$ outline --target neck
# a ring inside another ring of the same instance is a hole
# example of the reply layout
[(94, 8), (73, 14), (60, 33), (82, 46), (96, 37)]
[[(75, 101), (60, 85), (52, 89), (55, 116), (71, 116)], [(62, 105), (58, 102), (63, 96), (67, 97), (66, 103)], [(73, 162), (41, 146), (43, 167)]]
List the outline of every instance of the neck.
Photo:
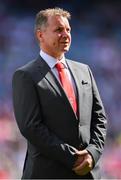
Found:
[(64, 53), (57, 53), (49, 52), (45, 50), (42, 49), (42, 51), (51, 56), (55, 58), (56, 59), (60, 60), (64, 57)]

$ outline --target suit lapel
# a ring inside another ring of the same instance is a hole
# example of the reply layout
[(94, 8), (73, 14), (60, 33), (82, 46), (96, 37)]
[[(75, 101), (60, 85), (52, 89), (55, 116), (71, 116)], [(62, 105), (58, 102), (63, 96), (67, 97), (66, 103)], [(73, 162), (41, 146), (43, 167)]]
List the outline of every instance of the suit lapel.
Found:
[(56, 78), (55, 77), (52, 71), (50, 69), (47, 74), (45, 76), (46, 79), (55, 90), (58, 94), (60, 96), (62, 96), (62, 93), (64, 96), (63, 91), (63, 90), (60, 84)]
[[(63, 92), (62, 91), (61, 85), (60, 84), (52, 72), (50, 68), (46, 62), (39, 56), (37, 60), (34, 62), (36, 62), (37, 70), (38, 74), (40, 74), (40, 76), (36, 76), (38, 77), (38, 82), (43, 78), (47, 80), (49, 83), (55, 90), (58, 94), (60, 96), (61, 96)], [(40, 77), (41, 76), (41, 79)]]

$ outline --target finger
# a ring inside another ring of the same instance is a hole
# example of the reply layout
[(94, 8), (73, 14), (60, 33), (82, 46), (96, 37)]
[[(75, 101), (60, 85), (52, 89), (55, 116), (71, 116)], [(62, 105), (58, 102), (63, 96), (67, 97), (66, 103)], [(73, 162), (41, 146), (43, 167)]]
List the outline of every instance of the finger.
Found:
[(74, 170), (75, 173), (79, 175), (84, 175), (88, 173), (91, 169), (91, 168), (86, 165), (85, 166), (78, 170)]
[(74, 171), (78, 171), (84, 168), (87, 164), (86, 160), (83, 160), (85, 161), (81, 161), (83, 162), (81, 163), (77, 166), (73, 168)]
[(80, 151), (76, 151), (76, 154), (79, 155), (84, 155), (88, 154), (88, 151), (86, 150), (82, 150)]

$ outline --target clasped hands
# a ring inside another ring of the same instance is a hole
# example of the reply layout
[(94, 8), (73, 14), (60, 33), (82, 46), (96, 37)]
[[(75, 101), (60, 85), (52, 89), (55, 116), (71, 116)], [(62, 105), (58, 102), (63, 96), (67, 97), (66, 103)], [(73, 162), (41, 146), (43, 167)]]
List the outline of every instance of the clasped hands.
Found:
[(92, 157), (87, 150), (78, 150), (80, 151), (76, 151), (76, 153), (78, 156), (76, 161), (74, 165), (72, 170), (78, 175), (83, 176), (81, 175), (86, 175), (89, 171), (90, 173), (90, 171), (93, 167), (93, 159)]

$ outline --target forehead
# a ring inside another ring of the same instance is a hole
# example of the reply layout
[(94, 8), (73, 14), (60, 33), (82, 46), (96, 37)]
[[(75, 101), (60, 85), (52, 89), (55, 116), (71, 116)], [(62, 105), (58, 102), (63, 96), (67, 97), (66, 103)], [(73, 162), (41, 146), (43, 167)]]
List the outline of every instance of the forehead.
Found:
[(52, 16), (48, 17), (48, 25), (51, 26), (66, 26), (70, 27), (69, 22), (67, 18), (62, 16), (56, 15), (57, 16)]

